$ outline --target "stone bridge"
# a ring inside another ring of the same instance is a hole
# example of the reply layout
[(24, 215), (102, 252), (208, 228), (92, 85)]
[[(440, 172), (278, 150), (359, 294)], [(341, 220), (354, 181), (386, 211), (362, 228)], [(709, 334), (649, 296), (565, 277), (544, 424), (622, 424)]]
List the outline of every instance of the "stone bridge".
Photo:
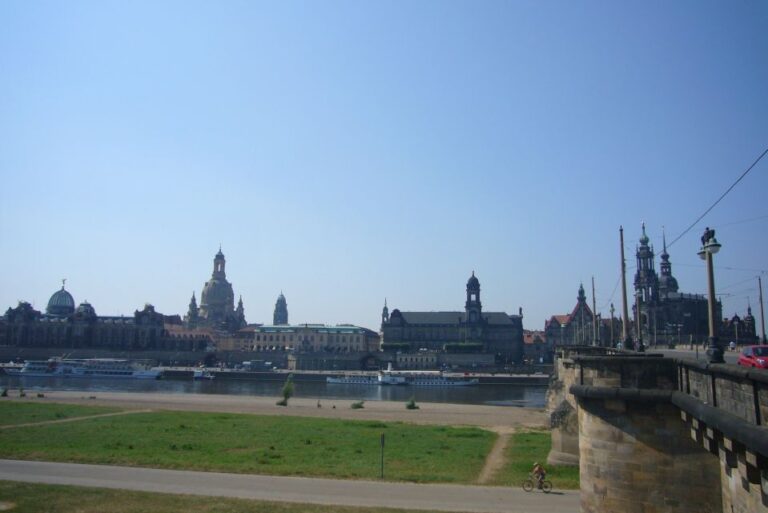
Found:
[(559, 350), (555, 376), (549, 390), (548, 403), (552, 426), (552, 449), (548, 463), (579, 465), (581, 481), (581, 512), (611, 513), (714, 512), (735, 513), (768, 512), (768, 371), (743, 369), (730, 364), (708, 364), (692, 360), (667, 358), (657, 354), (642, 354), (590, 347), (570, 347)]

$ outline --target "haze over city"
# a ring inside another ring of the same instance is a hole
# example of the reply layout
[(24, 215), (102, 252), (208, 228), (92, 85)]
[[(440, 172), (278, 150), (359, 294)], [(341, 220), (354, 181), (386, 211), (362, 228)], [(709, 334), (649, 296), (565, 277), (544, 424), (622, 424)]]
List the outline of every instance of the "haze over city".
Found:
[(220, 246), (227, 259), (227, 278), (243, 301), (248, 323), (269, 323), (280, 291), (286, 295), (291, 323), (351, 323), (376, 329), (383, 304), (406, 310), (463, 310), (464, 287), (473, 270), (480, 280), (485, 311), (523, 312), (525, 329), (541, 329), (550, 315), (571, 311), (581, 282), (591, 299), (591, 276), (595, 278), (598, 311), (607, 317), (611, 301), (621, 311), (618, 226), (624, 225), (629, 284), (642, 221), (659, 257), (664, 225), (672, 269), (683, 292), (706, 292), (705, 267), (696, 255), (705, 226), (715, 227), (722, 249), (715, 258), (716, 283), (726, 317), (758, 305), (757, 276), (766, 284), (768, 157), (764, 158), (696, 226), (685, 232), (768, 148), (768, 36), (766, 3), (443, 2), (333, 3), (47, 2), (0, 2), (0, 306), (3, 310), (24, 299), (40, 310), (65, 277), (76, 302), (89, 301), (100, 315), (129, 315), (149, 302), (164, 314), (184, 314), (193, 290), (198, 297)]

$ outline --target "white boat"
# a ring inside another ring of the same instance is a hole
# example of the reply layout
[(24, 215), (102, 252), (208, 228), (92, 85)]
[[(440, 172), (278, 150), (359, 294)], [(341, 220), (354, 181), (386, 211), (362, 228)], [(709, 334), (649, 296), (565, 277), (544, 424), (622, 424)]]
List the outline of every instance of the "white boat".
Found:
[(195, 369), (193, 372), (193, 380), (211, 380), (215, 379), (215, 375), (208, 370), (200, 369)]
[(351, 374), (347, 375), (334, 377), (327, 377), (326, 380), (328, 384), (343, 384), (366, 385), (379, 385), (378, 376), (366, 375)]
[(461, 376), (448, 376), (439, 371), (395, 371), (388, 369), (379, 373), (379, 382), (383, 385), (433, 386), (439, 387), (470, 386), (479, 384), (478, 378), (469, 378)]
[(159, 379), (162, 375), (162, 370), (137, 362), (125, 359), (100, 358), (86, 359), (72, 359), (52, 358), (48, 360), (29, 360), (18, 370), (6, 370), (7, 374), (25, 377), (70, 377), (93, 378), (122, 378), (145, 379)]
[(380, 371), (377, 375), (351, 374), (326, 378), (327, 383), (338, 384), (372, 385), (393, 386), (429, 386), (444, 387), (477, 385), (480, 381), (476, 378), (469, 378), (462, 376), (448, 376), (439, 371), (425, 371), (405, 370), (399, 371), (393, 370), (390, 364), (386, 370)]

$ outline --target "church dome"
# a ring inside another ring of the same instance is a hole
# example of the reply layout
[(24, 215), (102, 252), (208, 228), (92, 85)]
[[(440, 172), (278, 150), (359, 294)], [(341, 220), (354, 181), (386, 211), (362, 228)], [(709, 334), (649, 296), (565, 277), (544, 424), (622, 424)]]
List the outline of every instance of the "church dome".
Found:
[(233, 306), (234, 302), (234, 294), (231, 284), (225, 280), (215, 279), (210, 279), (205, 285), (201, 297), (201, 305), (224, 304)]
[(472, 274), (467, 283), (467, 287), (470, 288), (476, 288), (480, 286), (479, 281), (475, 275), (473, 270)]
[(54, 293), (50, 298), (45, 312), (50, 315), (65, 316), (72, 314), (75, 310), (75, 302), (72, 295), (67, 291), (65, 289), (63, 284), (62, 288)]
[(659, 277), (659, 289), (674, 292), (678, 292), (678, 284), (677, 279), (670, 275), (663, 275)]
[(83, 302), (78, 306), (76, 310), (76, 314), (83, 317), (92, 318), (97, 316), (95, 310), (91, 304), (87, 302)]

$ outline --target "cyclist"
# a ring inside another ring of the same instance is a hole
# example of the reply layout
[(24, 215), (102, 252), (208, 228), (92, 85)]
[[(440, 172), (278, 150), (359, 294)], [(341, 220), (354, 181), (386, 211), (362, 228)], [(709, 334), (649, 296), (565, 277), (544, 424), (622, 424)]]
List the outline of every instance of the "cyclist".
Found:
[(537, 479), (538, 487), (540, 490), (544, 480), (546, 476), (546, 470), (537, 462), (535, 462), (532, 471), (532, 475)]

